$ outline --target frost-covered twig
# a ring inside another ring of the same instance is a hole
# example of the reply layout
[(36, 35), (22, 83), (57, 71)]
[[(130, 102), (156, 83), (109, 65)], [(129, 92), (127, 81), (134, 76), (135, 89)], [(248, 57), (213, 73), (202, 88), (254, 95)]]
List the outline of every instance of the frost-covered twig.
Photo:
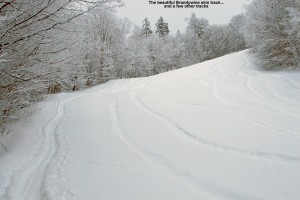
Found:
[(7, 153), (7, 150), (5, 146), (0, 142), (0, 144), (4, 149)]

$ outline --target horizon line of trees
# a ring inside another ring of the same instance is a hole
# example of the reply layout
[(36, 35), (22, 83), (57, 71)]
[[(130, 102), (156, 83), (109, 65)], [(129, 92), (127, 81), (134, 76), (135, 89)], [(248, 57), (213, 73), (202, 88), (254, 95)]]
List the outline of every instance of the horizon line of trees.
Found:
[(131, 72), (122, 74), (126, 77), (135, 77), (146, 76), (156, 74), (170, 70), (176, 69), (198, 63), (206, 60), (211, 59), (233, 52), (245, 49), (246, 45), (242, 31), (242, 23), (244, 19), (243, 15), (234, 16), (228, 25), (209, 25), (208, 20), (201, 18), (197, 18), (195, 14), (193, 13), (190, 18), (186, 19), (188, 24), (185, 32), (182, 33), (178, 30), (175, 35), (171, 35), (167, 24), (162, 17), (160, 16), (153, 31), (151, 25), (147, 17), (143, 20), (141, 27), (135, 26), (131, 34), (128, 38), (128, 49), (136, 49), (135, 54), (135, 58), (132, 64)]

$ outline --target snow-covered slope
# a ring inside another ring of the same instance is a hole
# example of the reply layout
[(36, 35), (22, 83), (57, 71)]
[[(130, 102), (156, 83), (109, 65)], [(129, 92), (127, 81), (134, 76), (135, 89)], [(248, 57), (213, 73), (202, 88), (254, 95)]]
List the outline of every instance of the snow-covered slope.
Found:
[(57, 95), (38, 105), (39, 110), (35, 116), (21, 122), (16, 126), (13, 134), (3, 140), (9, 152), (0, 151), (0, 195), (2, 200), (70, 199), (79, 200), (147, 200), (216, 200), (300, 200), (300, 72), (261, 72), (256, 70), (246, 51), (242, 51), (189, 67), (147, 78), (110, 81), (106, 84), (87, 90), (75, 93)]

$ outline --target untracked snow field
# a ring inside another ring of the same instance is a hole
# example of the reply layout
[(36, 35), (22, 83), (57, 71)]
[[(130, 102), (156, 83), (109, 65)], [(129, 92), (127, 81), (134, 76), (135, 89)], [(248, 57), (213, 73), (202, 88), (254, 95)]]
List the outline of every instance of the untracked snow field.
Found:
[(256, 70), (246, 50), (188, 67), (146, 78), (117, 80), (83, 91), (52, 96), (37, 105), (37, 111), (34, 116), (20, 121), (14, 128), (12, 134), (0, 138), (8, 150), (7, 154), (0, 146), (0, 200), (185, 200), (300, 200), (300, 72), (264, 72)]

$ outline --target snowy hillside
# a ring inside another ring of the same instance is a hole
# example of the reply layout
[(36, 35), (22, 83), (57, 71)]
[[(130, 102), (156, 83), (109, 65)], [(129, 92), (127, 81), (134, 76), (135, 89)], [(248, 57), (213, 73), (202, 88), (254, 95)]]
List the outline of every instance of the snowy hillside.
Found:
[(300, 200), (300, 72), (262, 72), (256, 70), (246, 51), (242, 51), (192, 66), (146, 78), (111, 81), (103, 85), (84, 91), (68, 94), (57, 95), (38, 105), (39, 111), (31, 118), (18, 122), (13, 134), (0, 140), (8, 148), (8, 154), (0, 148), (0, 200), (74, 199), (79, 200), (207, 200)]

